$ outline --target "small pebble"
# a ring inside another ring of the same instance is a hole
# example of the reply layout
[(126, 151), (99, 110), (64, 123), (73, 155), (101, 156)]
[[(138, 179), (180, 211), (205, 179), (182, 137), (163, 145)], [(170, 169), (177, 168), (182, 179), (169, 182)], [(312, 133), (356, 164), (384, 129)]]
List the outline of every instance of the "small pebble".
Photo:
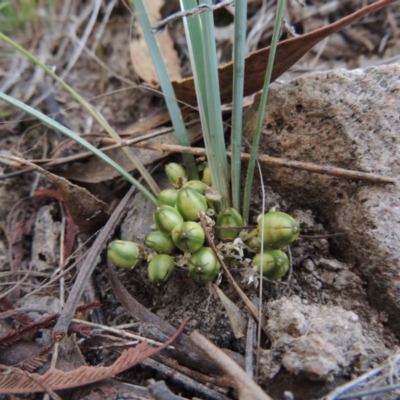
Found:
[(310, 259), (306, 259), (302, 262), (302, 266), (306, 271), (310, 272), (313, 272), (315, 269), (315, 263)]

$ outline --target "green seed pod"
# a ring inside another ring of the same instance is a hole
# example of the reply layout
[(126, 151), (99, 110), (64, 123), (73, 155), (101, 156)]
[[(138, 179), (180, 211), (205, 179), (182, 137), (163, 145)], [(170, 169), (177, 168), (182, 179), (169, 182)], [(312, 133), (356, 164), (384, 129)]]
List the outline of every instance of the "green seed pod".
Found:
[(168, 189), (162, 190), (159, 194), (157, 199), (158, 205), (167, 205), (173, 207), (175, 206), (177, 197), (178, 191), (177, 189), (169, 188)]
[(164, 206), (157, 207), (153, 217), (154, 222), (158, 230), (166, 233), (170, 233), (175, 227), (183, 221), (183, 219), (179, 212), (174, 208), (170, 206), (162, 205)]
[(213, 185), (212, 184), (211, 176), (211, 172), (208, 163), (203, 170), (202, 178), (201, 180), (209, 186)]
[(181, 188), (178, 193), (176, 203), (176, 207), (179, 212), (185, 220), (190, 221), (195, 221), (199, 220), (199, 212), (205, 212), (207, 208), (207, 203), (205, 197), (196, 191), (191, 188)]
[(156, 285), (160, 285), (165, 283), (171, 278), (175, 268), (174, 260), (170, 255), (160, 254), (153, 257), (149, 263), (148, 268), (148, 276), (150, 281)]
[(120, 268), (130, 269), (136, 267), (142, 260), (146, 258), (146, 255), (142, 248), (135, 242), (119, 240), (116, 240), (109, 243), (107, 250), (107, 255), (110, 261), (116, 266)]
[(152, 249), (158, 253), (168, 254), (172, 253), (175, 248), (175, 246), (170, 235), (164, 232), (158, 231), (149, 232), (145, 237), (144, 243), (148, 248)]
[[(284, 275), (285, 275), (289, 268), (289, 259), (287, 255), (283, 251), (279, 250), (271, 250), (263, 252), (262, 269), (263, 276), (264, 276), (271, 280), (276, 280), (280, 279)], [(260, 272), (261, 260), (261, 253), (258, 253), (253, 259), (253, 265), (259, 273)]]
[(180, 250), (184, 252), (188, 252), (192, 253), (198, 250), (203, 246), (205, 239), (205, 234), (203, 228), (198, 223), (190, 221), (186, 221), (188, 222), (183, 222), (174, 228), (171, 233), (173, 242)]
[(189, 187), (199, 193), (203, 195), (205, 192), (207, 188), (207, 185), (203, 182), (199, 180), (190, 180), (183, 185), (182, 188), (186, 188)]
[(182, 166), (176, 163), (170, 163), (165, 166), (165, 172), (170, 182), (174, 187), (179, 188), (180, 188), (182, 184), (186, 182), (188, 177), (186, 169)]
[[(261, 218), (258, 223), (258, 234), (261, 240), (263, 240), (264, 246), (271, 249), (280, 248), (289, 244), (298, 238), (300, 230), (298, 222), (292, 218), (289, 214), (277, 211), (270, 211)], [(262, 239), (262, 227), (264, 227), (264, 236)]]
[(261, 250), (261, 239), (258, 237), (260, 236), (255, 236), (244, 242), (249, 248), (257, 252)]
[(213, 280), (214, 280), (220, 271), (220, 265), (214, 253), (211, 248), (207, 247), (202, 247), (201, 249), (194, 253), (188, 261), (188, 271), (191, 278), (196, 282), (204, 284)]
[[(243, 219), (239, 212), (234, 208), (230, 207), (220, 212), (217, 218), (216, 222), (217, 226), (226, 227), (243, 226)], [(240, 234), (240, 229), (217, 229), (216, 233), (219, 238), (223, 241), (232, 241)]]

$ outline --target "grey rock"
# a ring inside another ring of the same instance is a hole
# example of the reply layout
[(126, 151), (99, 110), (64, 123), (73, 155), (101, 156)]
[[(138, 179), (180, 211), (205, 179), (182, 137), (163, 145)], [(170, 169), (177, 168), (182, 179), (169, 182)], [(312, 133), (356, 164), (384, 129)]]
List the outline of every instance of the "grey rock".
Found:
[[(311, 209), (331, 232), (344, 232), (345, 236), (332, 242), (346, 262), (357, 266), (367, 284), (369, 299), (378, 310), (387, 313), (389, 325), (400, 338), (400, 255), (398, 248), (400, 241), (400, 195), (399, 190), (400, 158), (400, 65), (390, 65), (360, 70), (349, 71), (341, 70), (309, 74), (270, 91), (260, 144), (260, 153), (294, 160), (381, 174), (397, 178), (396, 183), (384, 185), (358, 181), (350, 181), (288, 168), (264, 167), (264, 181), (280, 194), (294, 208)], [(258, 106), (257, 101), (246, 115), (245, 137), (251, 141)]]
[[(385, 347), (382, 342), (377, 342), (375, 338), (370, 338), (367, 333), (364, 333), (358, 317), (354, 312), (345, 310), (338, 306), (305, 305), (297, 295), (289, 298), (284, 297), (269, 303), (267, 311), (268, 316), (267, 331), (272, 343), (270, 353), (274, 355), (272, 362), (278, 365), (282, 364), (289, 372), (302, 375), (310, 379), (323, 380), (336, 374), (341, 374), (362, 355), (384, 351)], [(275, 375), (279, 369), (275, 366), (271, 371)]]

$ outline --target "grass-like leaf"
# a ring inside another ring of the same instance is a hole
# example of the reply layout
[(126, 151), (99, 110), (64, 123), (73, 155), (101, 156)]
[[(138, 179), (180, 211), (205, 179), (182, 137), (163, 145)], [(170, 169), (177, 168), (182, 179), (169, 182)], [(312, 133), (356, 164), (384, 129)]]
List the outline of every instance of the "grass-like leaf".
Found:
[(0, 93), (0, 99), (5, 101), (8, 103), (37, 118), (52, 128), (57, 130), (66, 136), (78, 143), (83, 147), (105, 162), (117, 171), (133, 185), (139, 189), (150, 201), (157, 205), (157, 199), (139, 182), (134, 178), (123, 168), (117, 163), (90, 143), (75, 133), (59, 123), (33, 108), (18, 100), (1, 92)]
[(263, 89), (260, 101), (256, 123), (256, 127), (253, 139), (251, 153), (251, 157), (248, 164), (244, 194), (243, 215), (244, 220), (248, 221), (250, 205), (254, 172), (262, 126), (269, 90), (277, 46), (282, 26), (286, 0), (278, 0), (275, 22), (271, 44), (271, 48), (269, 56)]
[[(175, 93), (166, 66), (165, 62), (156, 39), (151, 31), (151, 23), (149, 19), (147, 10), (143, 0), (133, 0), (136, 12), (152, 57), (164, 96), (174, 129), (177, 140), (180, 145), (190, 147), (190, 142), (176, 98)], [(198, 174), (193, 155), (183, 153), (182, 156), (190, 179), (198, 179)]]
[[(7, 36), (0, 32), (0, 39), (7, 43), (22, 54), (32, 62), (41, 68), (67, 91), (103, 128), (116, 143), (121, 144), (121, 139), (119, 136), (103, 117), (99, 114), (97, 110), (61, 79), (55, 73), (32, 54), (19, 45)], [(154, 194), (158, 194), (160, 190), (151, 175), (132, 151), (132, 149), (126, 148), (121, 148), (142, 176)]]
[(247, 0), (235, 1), (234, 41), (233, 64), (233, 92), (232, 115), (231, 148), (232, 153), (231, 162), (231, 183), (232, 203), (234, 208), (240, 211), (241, 171), (241, 156), (242, 134), (243, 100), (244, 77), (245, 69), (245, 50), (247, 19)]
[[(230, 203), (230, 195), (228, 185), (228, 167), (221, 111), (220, 96), (218, 78), (218, 68), (215, 43), (215, 38), (213, 14), (210, 12), (206, 12), (200, 15), (196, 14), (184, 18), (184, 23), (195, 84), (203, 133), (213, 186), (222, 196), (221, 204), (222, 208), (228, 207)], [(197, 7), (197, 2), (194, 0), (180, 0), (182, 10), (189, 10)], [(211, 0), (202, 0), (200, 4), (212, 5)]]

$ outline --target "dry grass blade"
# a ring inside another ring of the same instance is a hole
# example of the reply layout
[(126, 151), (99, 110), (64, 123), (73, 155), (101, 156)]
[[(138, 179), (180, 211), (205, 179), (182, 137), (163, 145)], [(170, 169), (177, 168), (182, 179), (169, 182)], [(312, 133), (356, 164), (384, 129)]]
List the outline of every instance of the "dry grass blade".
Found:
[(67, 389), (89, 384), (116, 375), (150, 357), (171, 344), (181, 332), (184, 328), (185, 322), (183, 322), (176, 332), (163, 346), (156, 348), (149, 348), (146, 341), (133, 348), (124, 351), (118, 359), (111, 365), (107, 367), (90, 367), (84, 366), (74, 370), (66, 372), (59, 370), (50, 370), (43, 375), (33, 374), (22, 374), (18, 370), (10, 368), (6, 366), (1, 366), (3, 373), (0, 377), (0, 393), (5, 394), (28, 393), (41, 392), (48, 388), (52, 390), (58, 390)]
[(195, 344), (211, 358), (230, 376), (234, 379), (240, 400), (246, 400), (250, 399), (255, 400), (272, 400), (246, 373), (243, 369), (238, 366), (231, 358), (222, 352), (219, 348), (214, 345), (198, 332), (194, 331), (190, 337)]
[(365, 396), (368, 397), (375, 394), (387, 392), (399, 389), (400, 385), (397, 383), (400, 365), (400, 354), (397, 352), (386, 362), (380, 366), (337, 388), (323, 398), (323, 400), (344, 400), (357, 399)]

